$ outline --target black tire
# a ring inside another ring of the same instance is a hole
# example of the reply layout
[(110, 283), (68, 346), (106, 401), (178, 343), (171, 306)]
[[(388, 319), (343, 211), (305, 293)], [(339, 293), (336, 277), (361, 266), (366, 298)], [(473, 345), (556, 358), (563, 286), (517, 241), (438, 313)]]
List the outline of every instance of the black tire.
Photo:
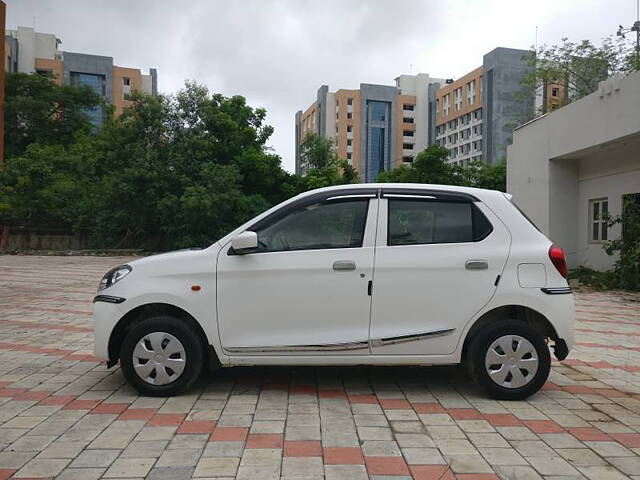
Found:
[[(488, 325), (476, 332), (470, 342), (466, 360), (467, 368), (470, 375), (492, 398), (502, 400), (523, 400), (537, 392), (545, 383), (549, 375), (551, 363), (549, 348), (543, 335), (527, 324), (514, 320), (507, 320)], [(485, 363), (487, 353), (493, 342), (506, 335), (517, 335), (529, 341), (534, 347), (538, 357), (538, 364), (537, 371), (525, 385), (517, 388), (508, 388), (498, 384), (490, 376)]]
[[(204, 343), (198, 332), (192, 327), (181, 319), (166, 315), (160, 315), (145, 319), (136, 324), (127, 334), (121, 346), (120, 357), (121, 368), (126, 379), (141, 395), (157, 397), (178, 395), (191, 387), (199, 377), (202, 371), (205, 358)], [(184, 348), (186, 358), (184, 368), (180, 375), (175, 380), (163, 385), (154, 385), (143, 380), (136, 372), (134, 366), (134, 350), (139, 342), (146, 336), (156, 332), (165, 332), (176, 338)]]

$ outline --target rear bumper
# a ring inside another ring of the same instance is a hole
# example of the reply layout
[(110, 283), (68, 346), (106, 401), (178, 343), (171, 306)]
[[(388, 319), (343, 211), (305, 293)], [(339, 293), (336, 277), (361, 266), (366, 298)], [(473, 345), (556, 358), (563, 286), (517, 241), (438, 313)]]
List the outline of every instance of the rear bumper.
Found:
[(550, 308), (546, 309), (549, 313), (547, 317), (552, 324), (557, 334), (558, 338), (555, 342), (554, 352), (559, 360), (563, 360), (575, 345), (575, 311), (574, 298), (572, 294), (544, 294)]

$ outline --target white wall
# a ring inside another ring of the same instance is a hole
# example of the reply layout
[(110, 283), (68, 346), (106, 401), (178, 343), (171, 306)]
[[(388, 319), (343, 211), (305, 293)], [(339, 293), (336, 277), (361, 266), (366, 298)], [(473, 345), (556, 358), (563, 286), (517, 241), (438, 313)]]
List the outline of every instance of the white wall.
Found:
[(27, 27), (18, 27), (17, 33), (18, 45), (18, 71), (26, 73), (35, 73), (36, 38), (35, 31), (31, 28)]
[[(626, 140), (640, 135), (640, 71), (631, 75), (602, 82), (598, 91), (578, 101), (538, 118), (514, 131), (514, 143), (507, 148), (507, 191), (513, 195), (516, 202), (544, 233), (568, 252), (570, 263), (589, 262), (601, 269), (612, 263), (611, 259), (603, 258), (599, 249), (586, 245), (586, 229), (585, 198), (602, 190), (601, 196), (619, 196), (623, 193), (632, 193), (640, 189), (635, 187), (629, 192), (628, 182), (640, 185), (637, 172), (640, 167), (640, 146)], [(598, 152), (609, 152), (598, 157)]]
[(53, 60), (56, 58), (56, 54), (59, 53), (57, 49), (57, 40), (56, 36), (52, 34), (40, 33), (36, 33), (35, 38), (35, 57), (40, 58)]
[[(640, 142), (632, 144), (633, 149), (627, 150), (626, 155), (602, 155), (598, 158), (592, 158), (580, 161), (578, 184), (577, 216), (578, 220), (575, 264), (602, 270), (610, 268), (616, 259), (603, 252), (602, 243), (589, 242), (589, 234), (591, 226), (589, 207), (589, 201), (601, 198), (607, 198), (610, 215), (619, 215), (622, 210), (622, 196), (631, 193), (640, 193)], [(620, 225), (610, 228), (608, 236), (610, 240), (620, 236)]]
[(401, 75), (396, 78), (396, 85), (401, 91), (402, 95), (412, 95), (416, 96), (416, 105), (414, 111), (414, 121), (416, 126), (416, 130), (414, 136), (415, 141), (414, 152), (419, 153), (428, 147), (429, 117), (429, 108), (428, 86), (433, 83), (439, 83), (443, 84), (445, 80), (431, 78), (428, 74), (420, 73), (415, 75)]
[(54, 60), (60, 53), (57, 48), (58, 44), (57, 38), (54, 34), (39, 33), (30, 27), (19, 27), (15, 30), (8, 30), (6, 34), (18, 40), (18, 71), (26, 73), (35, 73), (35, 58), (40, 58)]

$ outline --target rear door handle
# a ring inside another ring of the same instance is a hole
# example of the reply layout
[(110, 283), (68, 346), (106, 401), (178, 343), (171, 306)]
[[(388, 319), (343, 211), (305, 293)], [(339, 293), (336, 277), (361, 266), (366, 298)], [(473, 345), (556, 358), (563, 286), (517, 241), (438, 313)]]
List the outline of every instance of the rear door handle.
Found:
[(354, 261), (346, 260), (338, 260), (340, 261), (335, 261), (333, 264), (333, 270), (338, 271), (344, 271), (355, 270), (356, 268), (356, 264)]
[(484, 260), (468, 260), (465, 264), (465, 268), (468, 270), (484, 270), (488, 269), (488, 261)]

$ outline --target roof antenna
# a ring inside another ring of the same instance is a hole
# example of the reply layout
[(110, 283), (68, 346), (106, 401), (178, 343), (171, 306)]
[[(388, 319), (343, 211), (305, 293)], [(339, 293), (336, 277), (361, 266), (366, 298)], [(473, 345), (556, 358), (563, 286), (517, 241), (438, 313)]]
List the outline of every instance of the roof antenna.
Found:
[(412, 64), (410, 64), (410, 74), (412, 74)]

